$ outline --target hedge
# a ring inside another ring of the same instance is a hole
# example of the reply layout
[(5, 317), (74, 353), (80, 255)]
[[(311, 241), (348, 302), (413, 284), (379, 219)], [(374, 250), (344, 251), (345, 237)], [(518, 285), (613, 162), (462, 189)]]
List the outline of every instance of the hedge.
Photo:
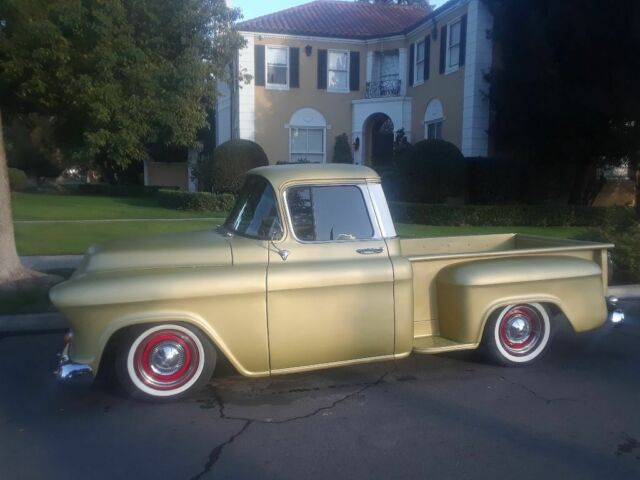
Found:
[(559, 226), (573, 226), (596, 227), (610, 226), (614, 228), (623, 228), (634, 224), (634, 215), (632, 210), (624, 207), (605, 207), (557, 206), (542, 205), (526, 206), (505, 205), (497, 206), (480, 206), (468, 205), (454, 206), (421, 204), (398, 202), (390, 202), (390, 208), (394, 221), (401, 223), (409, 223), (444, 226), (530, 226), (536, 227)]
[(79, 183), (81, 184), (66, 184), (62, 186), (61, 193), (80, 195), (110, 196), (115, 197), (136, 197), (151, 196), (157, 193), (162, 188), (156, 186), (126, 185), (93, 184)]
[(162, 189), (157, 192), (156, 196), (161, 206), (171, 209), (188, 210), (226, 212), (231, 210), (235, 202), (236, 197), (234, 194), (224, 193), (190, 192)]

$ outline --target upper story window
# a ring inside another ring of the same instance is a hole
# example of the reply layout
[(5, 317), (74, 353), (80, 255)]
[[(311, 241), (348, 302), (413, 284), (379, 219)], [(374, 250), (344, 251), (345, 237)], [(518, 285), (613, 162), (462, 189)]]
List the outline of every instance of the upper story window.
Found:
[(267, 240), (271, 239), (275, 232), (281, 231), (281, 224), (279, 218), (275, 192), (270, 184), (265, 178), (249, 174), (239, 194), (235, 204), (224, 224), (225, 228), (243, 236)]
[(308, 242), (319, 241), (343, 241), (372, 239), (375, 233), (361, 188), (355, 185), (327, 185), (325, 186), (299, 186), (289, 188), (286, 193), (286, 198), (293, 230), (297, 239)]
[(335, 50), (328, 50), (328, 81), (327, 90), (335, 92), (349, 92), (349, 51)]
[(289, 53), (287, 47), (277, 46), (266, 46), (266, 86), (269, 88), (275, 88), (286, 89), (289, 85)]
[(457, 19), (450, 23), (447, 30), (447, 43), (446, 66), (445, 72), (448, 73), (452, 72), (458, 69), (460, 65), (462, 29), (462, 19)]
[(425, 40), (416, 43), (415, 52), (415, 63), (414, 70), (415, 74), (414, 79), (414, 85), (418, 85), (424, 83), (425, 61), (426, 56), (425, 53)]

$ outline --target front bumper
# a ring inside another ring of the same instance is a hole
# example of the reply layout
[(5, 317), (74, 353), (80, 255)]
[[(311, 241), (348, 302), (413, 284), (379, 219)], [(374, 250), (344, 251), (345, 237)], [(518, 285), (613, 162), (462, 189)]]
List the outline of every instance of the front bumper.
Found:
[(625, 318), (625, 314), (618, 306), (619, 299), (614, 296), (610, 296), (606, 299), (608, 314), (608, 321), (614, 324), (617, 324), (623, 322)]
[(64, 384), (71, 385), (79, 385), (83, 386), (91, 384), (94, 379), (94, 375), (93, 370), (90, 365), (86, 364), (78, 363), (71, 361), (69, 357), (69, 350), (70, 344), (67, 342), (61, 354), (57, 370), (54, 373), (58, 381)]

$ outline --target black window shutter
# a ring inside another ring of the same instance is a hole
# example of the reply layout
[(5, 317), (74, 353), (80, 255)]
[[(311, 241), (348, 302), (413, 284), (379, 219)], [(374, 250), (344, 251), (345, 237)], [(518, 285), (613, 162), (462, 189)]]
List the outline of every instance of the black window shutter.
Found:
[(460, 48), (459, 65), (461, 66), (465, 65), (466, 55), (466, 47), (467, 25), (467, 15), (463, 15), (461, 19), (461, 26), (460, 33), (461, 37), (460, 44)]
[(447, 26), (442, 26), (440, 33), (440, 66), (439, 70), (442, 75), (445, 71), (446, 61), (446, 50), (448, 41), (447, 36)]
[(290, 47), (289, 50), (290, 75), (289, 84), (291, 88), (299, 88), (299, 48), (295, 47)]
[(360, 83), (360, 53), (356, 51), (350, 51), (350, 62), (349, 83), (349, 87), (350, 91), (358, 91)]
[(411, 43), (409, 50), (409, 75), (408, 84), (409, 86), (413, 86), (414, 82), (414, 70), (415, 48), (415, 44)]
[(255, 75), (255, 86), (265, 86), (265, 45), (255, 45), (254, 53), (255, 57), (254, 59)]
[(318, 49), (318, 60), (317, 65), (318, 69), (317, 72), (317, 89), (327, 89), (327, 49)]
[(431, 40), (431, 36), (428, 34), (425, 38), (424, 55), (424, 78), (425, 82), (429, 77), (430, 71), (430, 60)]

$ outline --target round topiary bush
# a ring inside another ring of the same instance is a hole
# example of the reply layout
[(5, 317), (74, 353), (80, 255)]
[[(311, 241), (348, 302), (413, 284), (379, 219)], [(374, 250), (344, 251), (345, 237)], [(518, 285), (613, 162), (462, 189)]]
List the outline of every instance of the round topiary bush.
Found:
[(248, 140), (234, 139), (217, 146), (213, 152), (211, 167), (212, 188), (213, 192), (220, 193), (237, 193), (242, 185), (244, 177), (248, 170), (261, 166), (265, 166), (269, 164), (267, 157), (263, 149), (256, 143)]
[(21, 191), (25, 189), (27, 185), (27, 177), (24, 171), (18, 169), (12, 168), (8, 168), (8, 173), (10, 189), (12, 191)]
[(402, 178), (402, 190), (398, 196), (409, 202), (428, 203), (463, 203), (467, 196), (467, 167), (465, 158), (460, 151), (454, 144), (441, 140), (423, 140), (413, 145), (398, 161), (398, 167), (399, 173)]

